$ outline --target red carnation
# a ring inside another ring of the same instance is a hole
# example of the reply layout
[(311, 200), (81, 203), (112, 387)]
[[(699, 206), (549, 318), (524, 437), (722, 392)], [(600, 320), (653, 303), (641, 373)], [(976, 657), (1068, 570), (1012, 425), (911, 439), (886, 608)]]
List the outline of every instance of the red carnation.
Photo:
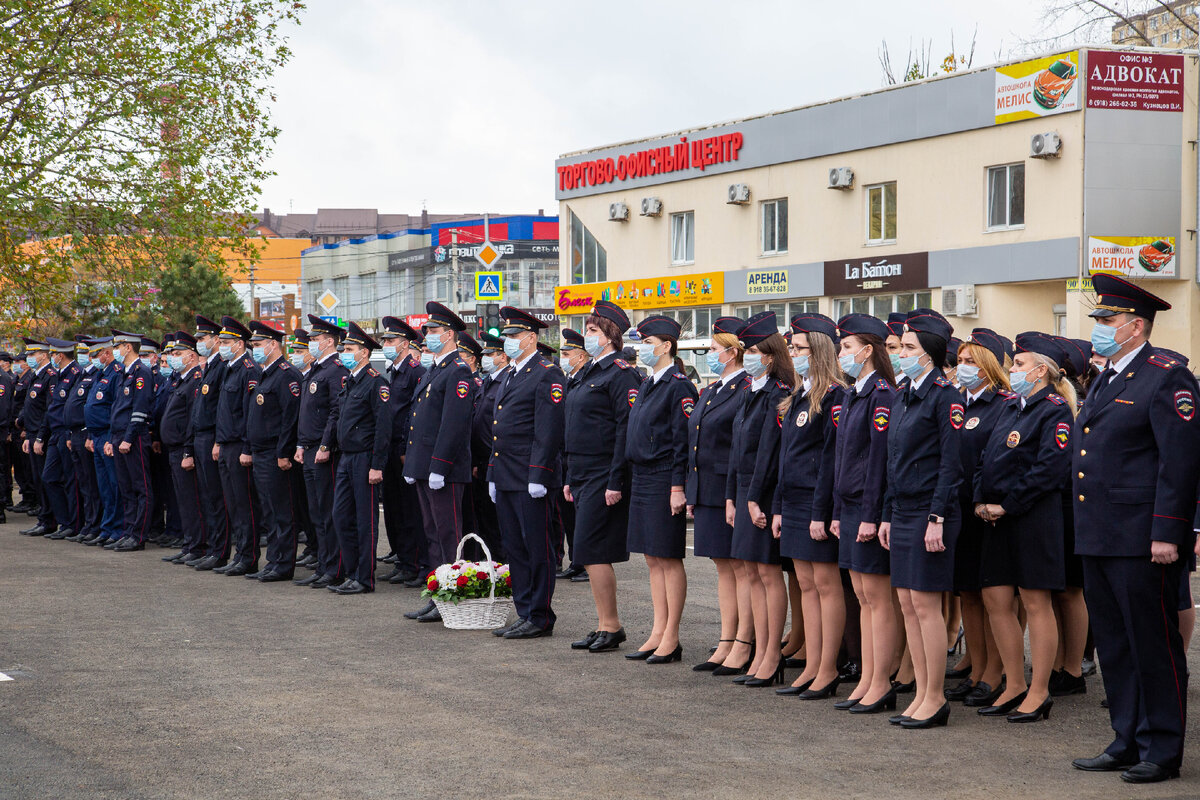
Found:
[(459, 575), (457, 578), (457, 585), (461, 587), (467, 585), (469, 582), (469, 578), (465, 575)]
[(510, 574), (505, 576), (505, 582), (506, 586), (511, 586), (512, 582), (511, 576)]
[(438, 581), (432, 576), (427, 580), (427, 588), (431, 591), (437, 591), (439, 587)]
[(456, 563), (456, 564), (451, 565), (453, 570), (460, 570), (462, 565)]

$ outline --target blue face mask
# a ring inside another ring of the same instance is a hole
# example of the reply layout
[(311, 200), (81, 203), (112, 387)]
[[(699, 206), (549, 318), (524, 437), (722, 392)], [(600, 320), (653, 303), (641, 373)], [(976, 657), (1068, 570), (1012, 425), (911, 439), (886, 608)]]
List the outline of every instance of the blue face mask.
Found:
[(29, 355), (31, 356), (27, 356), (25, 360), (27, 365), (30, 369), (36, 370), (37, 366), (37, 362), (35, 356)]
[(642, 364), (648, 367), (656, 367), (659, 358), (654, 354), (655, 345), (648, 343), (641, 343), (639, 347), (638, 357)]
[(889, 353), (889, 358), (894, 373), (898, 374), (902, 372), (901, 357), (895, 353)]
[(518, 339), (510, 338), (505, 338), (504, 343), (504, 352), (510, 359), (515, 360), (519, 358), (521, 354), (521, 345)]
[(486, 374), (492, 374), (495, 370), (495, 365), (494, 358), (489, 355), (481, 357), (481, 369)]
[(203, 342), (197, 342), (197, 351), (200, 356), (206, 358), (212, 354), (212, 348), (207, 344)]
[(1010, 385), (1013, 392), (1023, 397), (1027, 397), (1033, 393), (1036, 383), (1028, 380), (1028, 369), (1027, 371), (1013, 372), (1010, 373)]
[(591, 357), (595, 358), (602, 352), (603, 348), (599, 340), (599, 336), (593, 335), (586, 335), (584, 338), (584, 349)]
[(174, 373), (174, 369), (168, 365), (160, 365), (159, 370), (160, 374), (166, 377), (170, 376)]
[(757, 353), (749, 353), (744, 356), (743, 362), (743, 366), (748, 374), (755, 378), (760, 377), (767, 372), (767, 367), (763, 362), (762, 355)]
[(425, 335), (425, 346), (435, 354), (440, 353), (445, 345), (443, 336), (440, 334), (434, 334), (430, 333)]
[(922, 356), (914, 357), (899, 357), (899, 367), (902, 372), (912, 380), (919, 378), (926, 370), (920, 363)]
[(304, 365), (304, 357), (302, 353), (294, 353), (289, 356), (289, 362), (298, 369), (303, 369)]
[(218, 349), (221, 358), (226, 361), (230, 361), (233, 357), (233, 348), (229, 345), (220, 345)]
[(852, 354), (848, 353), (844, 354), (839, 357), (839, 365), (843, 371), (852, 379), (857, 379), (862, 371), (864, 364), (856, 361), (856, 357), (866, 346)]
[(252, 348), (252, 358), (256, 364), (263, 364), (266, 360), (266, 354), (264, 348)]
[(76, 356), (76, 362), (81, 366), (86, 366), (91, 362), (87, 353), (78, 353)]
[(398, 348), (394, 346), (382, 346), (382, 352), (386, 360), (390, 361), (394, 361), (398, 354)]
[(564, 356), (559, 358), (559, 364), (564, 373), (569, 374), (571, 373), (572, 369), (569, 358)]
[(958, 365), (956, 373), (960, 384), (968, 389), (972, 389), (978, 385), (981, 381), (979, 368), (972, 365)]
[(1094, 325), (1090, 336), (1093, 349), (1098, 354), (1107, 358), (1112, 356), (1119, 352), (1123, 344), (1116, 341), (1116, 332), (1135, 321), (1131, 320), (1123, 325), (1114, 327), (1104, 325), (1098, 320)]
[(793, 357), (793, 365), (798, 375), (804, 377), (808, 375), (810, 364), (810, 356), (806, 355)]
[(710, 350), (705, 357), (709, 371), (719, 376), (727, 369), (728, 365), (720, 362), (720, 353), (715, 351)]
[(341, 362), (344, 367), (352, 371), (357, 367), (357, 360), (352, 354), (344, 352), (338, 355)]
[(433, 368), (435, 361), (434, 355), (430, 353), (423, 353), (420, 357), (420, 365), (427, 370)]
[(99, 358), (90, 358), (90, 362), (94, 368), (102, 368), (102, 364)]
[(182, 371), (183, 367), (183, 360), (181, 356), (173, 355), (168, 355), (167, 360), (168, 364), (173, 371)]
[(320, 346), (315, 342), (309, 342), (307, 346), (309, 353), (314, 359), (319, 358), (320, 354)]

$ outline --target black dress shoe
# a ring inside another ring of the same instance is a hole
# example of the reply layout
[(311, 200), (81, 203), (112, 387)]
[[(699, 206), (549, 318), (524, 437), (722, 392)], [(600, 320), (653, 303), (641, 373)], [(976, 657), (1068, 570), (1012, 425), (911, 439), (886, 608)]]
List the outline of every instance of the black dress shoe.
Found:
[(377, 562), (390, 564), (395, 562), (397, 558), (396, 554), (393, 552), (389, 552), (388, 554), (382, 557), (377, 557), (376, 560)]
[(86, 546), (96, 546), (104, 543), (105, 542), (104, 538), (97, 534), (97, 535), (91, 537), (83, 540), (80, 542)]
[(879, 713), (885, 710), (895, 710), (897, 702), (897, 691), (893, 688), (877, 701), (868, 705), (861, 702), (850, 708), (849, 712), (853, 714), (872, 714)]
[(518, 618), (515, 622), (493, 630), (491, 632), (493, 636), (499, 637), (503, 637), (505, 633), (518, 627), (523, 624), (524, 620)]
[(213, 569), (213, 572), (217, 574), (225, 574), (239, 562), (236, 561), (232, 561), (220, 566)]
[(161, 561), (169, 563), (179, 563), (184, 560), (184, 556), (189, 554), (182, 551), (173, 555), (161, 557)]
[(404, 617), (408, 619), (417, 619), (433, 610), (436, 610), (436, 604), (430, 599), (425, 606), (416, 611), (404, 613)]
[(945, 678), (952, 679), (960, 679), (967, 678), (973, 669), (969, 666), (961, 669), (947, 669), (945, 673)]
[(586, 635), (583, 639), (575, 641), (570, 644), (571, 649), (578, 650), (587, 650), (601, 633), (598, 631), (592, 631)]
[(315, 572), (304, 578), (297, 578), (293, 580), (293, 584), (300, 586), (309, 586), (317, 582), (322, 576)]
[(242, 562), (235, 562), (225, 568), (223, 574), (226, 576), (244, 576), (251, 572), (252, 566)]
[(584, 572), (584, 568), (582, 566), (575, 564), (571, 564), (566, 569), (560, 570), (555, 574), (556, 579), (569, 579)]
[(1024, 723), (1035, 722), (1043, 719), (1048, 720), (1053, 706), (1053, 698), (1049, 697), (1039, 705), (1039, 707), (1031, 712), (1023, 712), (1015, 711), (1007, 715), (1008, 722), (1013, 723)]
[(340, 595), (352, 595), (366, 593), (371, 591), (367, 586), (356, 580), (352, 579), (339, 586), (333, 591)]
[(268, 570), (264, 567), (265, 568), (249, 573), (245, 574), (245, 578), (249, 580), (259, 580)]
[(415, 579), (419, 580), (419, 575), (414, 571), (397, 567), (393, 572), (386, 577), (387, 582), (394, 585), (405, 585), (410, 581)]
[(115, 540), (111, 539), (103, 545), (103, 549), (113, 551), (121, 546), (128, 541), (133, 541), (131, 537), (121, 537)]
[(928, 718), (922, 719), (910, 718), (899, 723), (900, 727), (907, 729), (925, 729), (942, 726), (947, 724), (951, 708), (949, 702), (945, 702), (935, 714)]
[(836, 696), (837, 689), (839, 685), (839, 680), (835, 678), (825, 686), (818, 689), (814, 688), (810, 688), (800, 693), (799, 699), (804, 700), (811, 700), (826, 699)]
[(538, 627), (529, 621), (525, 621), (520, 625), (504, 634), (502, 638), (507, 639), (529, 639), (553, 636), (553, 623), (545, 628)]
[(597, 637), (588, 648), (589, 652), (597, 653), (610, 651), (618, 649), (621, 643), (625, 642), (627, 638), (623, 628), (621, 628), (614, 632), (606, 631), (599, 631)]
[(265, 583), (286, 581), (292, 579), (292, 574), (275, 570), (271, 570), (260, 573), (259, 581)]
[(976, 685), (968, 677), (957, 685), (944, 690), (944, 696), (947, 700), (956, 701), (961, 701), (967, 698), (974, 689)]
[(1106, 752), (1103, 752), (1094, 758), (1080, 758), (1072, 760), (1072, 765), (1077, 769), (1084, 771), (1103, 772), (1124, 771), (1139, 763), (1132, 759), (1124, 759), (1113, 756)]
[(136, 540), (131, 537), (127, 537), (123, 542), (113, 549), (116, 552), (124, 552), (141, 551), (145, 549), (145, 544)]
[(840, 710), (851, 710), (859, 704), (859, 700), (848, 698), (833, 704), (833, 708)]
[(990, 685), (985, 682), (981, 681), (975, 687), (966, 697), (963, 701), (964, 706), (971, 707), (986, 707), (991, 706), (1002, 693), (1004, 689), (1003, 682), (1000, 686), (993, 689)]
[(629, 660), (645, 660), (655, 653), (653, 649), (642, 651), (635, 651), (630, 653), (626, 653), (624, 657)]
[(443, 620), (439, 610), (435, 607), (428, 612), (417, 617), (417, 621), (421, 623), (439, 622)]
[(309, 588), (316, 589), (327, 589), (333, 586), (339, 585), (344, 581), (328, 576), (321, 576), (309, 586)]
[(915, 679), (912, 681), (907, 683), (893, 682), (893, 688), (897, 694), (902, 694), (915, 693)]
[(570, 582), (589, 582), (590, 578), (585, 569), (578, 574), (574, 575), (570, 578)]
[(40, 524), (37, 524), (32, 527), (18, 531), (21, 535), (34, 536), (41, 536), (45, 535), (47, 531), (46, 527)]
[(1049, 694), (1053, 697), (1059, 697), (1077, 694), (1084, 694), (1087, 690), (1087, 683), (1083, 675), (1074, 676), (1064, 670), (1055, 685), (1051, 689)]
[(1121, 773), (1121, 779), (1130, 783), (1153, 783), (1178, 778), (1180, 774), (1179, 769), (1166, 767), (1147, 761), (1142, 761)]
[(645, 659), (646, 664), (663, 664), (681, 661), (683, 649), (681, 644), (678, 644), (674, 650), (667, 654), (663, 655), (652, 654)]
[(74, 535), (74, 531), (71, 527), (59, 526), (56, 530), (49, 534), (48, 534), (46, 538), (52, 540), (63, 540)]
[(892, 715), (888, 720), (889, 724), (900, 726), (904, 721), (912, 718), (908, 716), (903, 714)]
[(811, 679), (799, 685), (785, 687), (776, 689), (775, 694), (783, 696), (798, 696), (806, 692), (811, 685), (812, 681)]
[(418, 574), (407, 580), (401, 582), (406, 588), (421, 588), (426, 585), (427, 580)]
[(226, 561), (215, 555), (210, 555), (203, 559), (194, 566), (197, 571), (210, 571), (218, 569), (223, 569), (226, 565)]
[(1006, 716), (1014, 711), (1025, 699), (1027, 692), (1022, 692), (1011, 699), (998, 705), (992, 705), (987, 707), (979, 708), (977, 713), (982, 716)]

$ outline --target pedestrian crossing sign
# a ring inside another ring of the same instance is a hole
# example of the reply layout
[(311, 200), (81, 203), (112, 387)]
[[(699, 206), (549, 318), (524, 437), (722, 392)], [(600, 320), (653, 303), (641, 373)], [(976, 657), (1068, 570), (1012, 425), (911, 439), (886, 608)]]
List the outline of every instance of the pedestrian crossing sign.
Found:
[(499, 301), (503, 300), (503, 274), (499, 272), (475, 272), (475, 302)]

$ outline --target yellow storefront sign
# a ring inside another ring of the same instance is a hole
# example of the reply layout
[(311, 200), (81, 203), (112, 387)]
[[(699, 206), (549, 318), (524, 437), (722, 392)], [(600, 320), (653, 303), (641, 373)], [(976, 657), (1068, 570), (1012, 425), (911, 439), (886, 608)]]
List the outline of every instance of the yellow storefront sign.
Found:
[(1080, 59), (1078, 50), (995, 68), (995, 124), (997, 124), (1079, 110), (1081, 89), (1079, 78)]
[(709, 272), (665, 277), (632, 279), (621, 281), (568, 285), (555, 288), (555, 311), (559, 316), (587, 314), (596, 302), (603, 300), (614, 302), (626, 310), (647, 310), (721, 304), (724, 299), (724, 272)]

